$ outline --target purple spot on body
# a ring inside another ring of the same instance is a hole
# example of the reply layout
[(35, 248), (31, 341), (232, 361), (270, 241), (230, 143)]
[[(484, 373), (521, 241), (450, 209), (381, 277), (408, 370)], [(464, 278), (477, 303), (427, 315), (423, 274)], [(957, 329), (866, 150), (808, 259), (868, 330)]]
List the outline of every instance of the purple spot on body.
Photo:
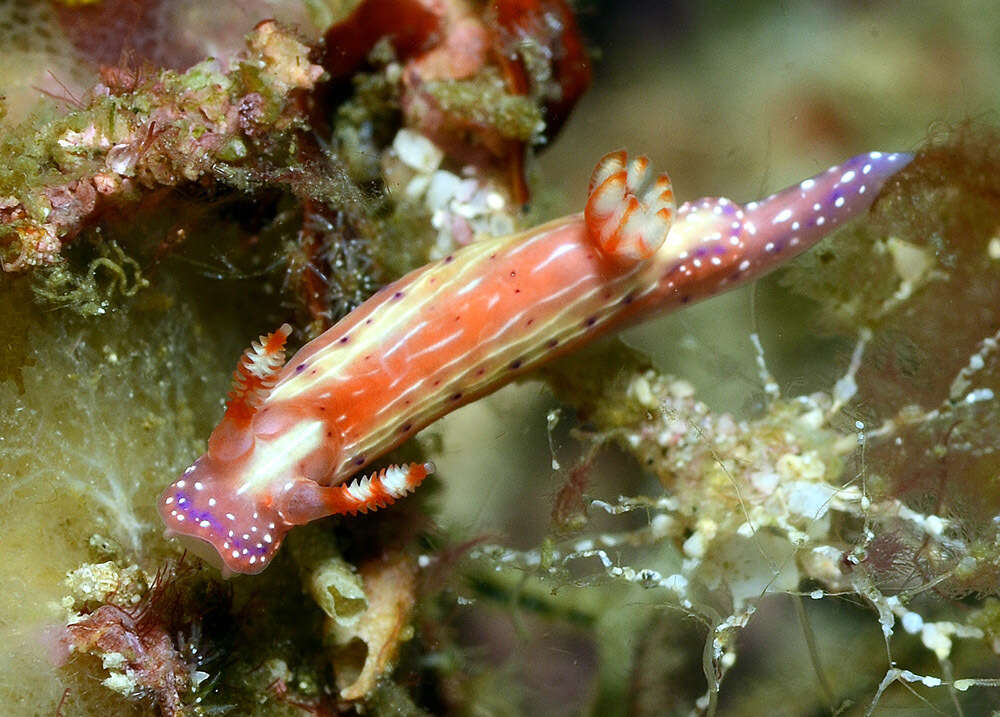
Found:
[(633, 302), (635, 297), (633, 292), (629, 292), (622, 300), (623, 305), (628, 305)]
[(353, 460), (354, 464), (360, 466), (364, 464), (365, 462), (365, 457), (363, 454), (358, 456)]
[(404, 293), (401, 291), (396, 291), (392, 298), (395, 300), (397, 300), (403, 297)]
[(298, 373), (302, 372), (306, 367), (307, 366), (303, 363), (298, 365), (295, 370), (297, 374)]
[(339, 343), (343, 344), (348, 342), (349, 340), (349, 336), (345, 335), (346, 336), (341, 337), (339, 341)]
[(460, 392), (456, 392), (449, 397), (449, 400), (453, 401), (457, 401), (458, 400), (462, 397), (462, 393)]
[(707, 249), (703, 247), (699, 247), (694, 253), (696, 257), (702, 257), (706, 255), (707, 253)]
[(449, 255), (445, 257), (444, 262), (445, 263), (451, 263), (453, 260), (453, 255)]
[(727, 251), (725, 246), (720, 244), (714, 247), (714, 253), (718, 255), (724, 255)]
[(521, 359), (513, 360), (509, 365), (509, 370), (517, 370), (522, 366), (523, 362)]
[(585, 322), (585, 326), (590, 327), (594, 326), (595, 325), (597, 321), (597, 317), (596, 316), (592, 316), (587, 318)]
[(223, 530), (222, 526), (216, 519), (214, 515), (209, 512), (198, 511), (191, 506), (191, 501), (188, 495), (180, 490), (175, 493), (177, 505), (189, 520), (201, 527), (200, 523), (207, 521), (213, 529), (216, 534), (221, 534)]
[(681, 297), (680, 302), (683, 304), (688, 304), (691, 298), (690, 295), (685, 295)]
[(404, 432), (409, 432), (412, 428), (412, 424), (410, 423), (406, 423), (401, 426), (400, 431), (401, 432), (406, 433)]

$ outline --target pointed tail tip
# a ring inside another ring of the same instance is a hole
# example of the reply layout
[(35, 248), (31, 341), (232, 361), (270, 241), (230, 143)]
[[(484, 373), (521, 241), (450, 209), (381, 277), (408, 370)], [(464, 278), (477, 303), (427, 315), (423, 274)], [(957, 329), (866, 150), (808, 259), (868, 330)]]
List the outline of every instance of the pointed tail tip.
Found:
[[(847, 176), (857, 177), (851, 185), (856, 185), (859, 190), (862, 185), (867, 184), (868, 194), (867, 198), (859, 197), (860, 205), (866, 207), (870, 205), (889, 180), (914, 160), (916, 154), (904, 152), (890, 152), (872, 151), (853, 158), (843, 165), (843, 171), (840, 175), (842, 181)], [(844, 186), (844, 190), (849, 192), (850, 187)]]
[(857, 165), (861, 169), (861, 173), (865, 175), (871, 173), (874, 177), (883, 181), (896, 173), (913, 161), (915, 154), (906, 152), (892, 152), (872, 151), (854, 157), (845, 164)]

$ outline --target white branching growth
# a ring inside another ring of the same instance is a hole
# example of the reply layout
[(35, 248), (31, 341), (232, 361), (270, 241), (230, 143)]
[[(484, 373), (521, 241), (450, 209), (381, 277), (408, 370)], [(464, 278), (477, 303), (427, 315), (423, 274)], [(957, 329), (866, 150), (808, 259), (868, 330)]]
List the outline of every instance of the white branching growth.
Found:
[[(598, 512), (633, 523), (636, 511), (648, 516), (642, 527), (552, 541), (535, 550), (518, 551), (501, 545), (481, 545), (472, 551), (473, 558), (496, 566), (575, 585), (616, 584), (664, 592), (658, 600), (697, 619), (708, 629), (705, 674), (710, 688), (698, 706), (712, 714), (722, 677), (736, 659), (736, 636), (750, 621), (764, 595), (783, 592), (799, 600), (802, 581), (823, 585), (803, 595), (815, 599), (848, 595), (863, 599), (874, 608), (885, 642), (887, 671), (866, 711), (871, 715), (886, 689), (895, 682), (963, 691), (973, 686), (1000, 687), (996, 680), (952, 675), (949, 659), (955, 639), (983, 639), (984, 630), (931, 608), (918, 598), (953, 578), (978, 569), (968, 537), (950, 516), (919, 512), (889, 491), (871, 492), (866, 454), (873, 440), (893, 441), (899, 427), (938, 420), (944, 408), (927, 412), (906, 411), (885, 425), (870, 428), (857, 419), (846, 429), (842, 409), (855, 399), (858, 371), (871, 333), (861, 333), (844, 376), (827, 392), (782, 399), (756, 340), (759, 375), (769, 402), (763, 414), (749, 421), (715, 413), (695, 399), (690, 384), (650, 371), (632, 376), (620, 400), (636, 402), (648, 409), (647, 420), (596, 436), (597, 441), (615, 441), (656, 474), (667, 489), (665, 495), (589, 501), (590, 519)], [(995, 400), (991, 390), (974, 387), (976, 376), (998, 347), (998, 335), (987, 338), (953, 382), (951, 402), (964, 405)], [(941, 664), (940, 675), (920, 675), (898, 664), (892, 650), (897, 631), (917, 637)], [(920, 559), (951, 568), (928, 575), (917, 570), (917, 553), (886, 557), (888, 536), (900, 536), (901, 543), (918, 544)], [(994, 520), (996, 544), (1000, 544), (1000, 523)], [(717, 608), (728, 603), (728, 615)]]

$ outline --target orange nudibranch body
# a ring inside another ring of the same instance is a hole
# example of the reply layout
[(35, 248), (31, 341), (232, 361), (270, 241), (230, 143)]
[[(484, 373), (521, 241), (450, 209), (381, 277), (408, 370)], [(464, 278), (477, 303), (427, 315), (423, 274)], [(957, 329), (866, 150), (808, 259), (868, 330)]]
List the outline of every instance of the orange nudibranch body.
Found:
[(160, 511), (170, 533), (193, 539), (189, 544), (228, 572), (257, 573), (267, 565), (290, 527), (332, 514), (362, 512), (385, 505), (413, 490), (434, 467), (430, 464), (393, 467), (347, 484), (345, 480), (441, 416), (500, 387), (531, 369), (596, 337), (664, 311), (705, 298), (758, 277), (816, 243), (833, 228), (868, 208), (885, 181), (912, 158), (904, 154), (866, 153), (763, 200), (743, 206), (723, 198), (706, 198), (675, 208), (669, 180), (662, 174), (641, 196), (637, 193), (648, 183), (648, 161), (618, 152), (603, 157), (594, 174), (586, 210), (516, 235), (478, 241), (387, 286), (283, 364), (287, 325), (253, 346), (240, 362), (225, 416), (209, 438), (207, 452), (161, 494)]

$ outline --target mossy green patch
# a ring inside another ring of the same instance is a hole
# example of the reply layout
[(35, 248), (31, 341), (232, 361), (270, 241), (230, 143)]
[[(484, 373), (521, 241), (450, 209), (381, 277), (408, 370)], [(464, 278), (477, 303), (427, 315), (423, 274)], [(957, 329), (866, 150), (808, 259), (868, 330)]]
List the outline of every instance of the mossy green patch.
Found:
[(505, 138), (529, 142), (539, 137), (544, 129), (543, 112), (538, 102), (527, 96), (510, 94), (506, 91), (504, 81), (495, 70), (487, 69), (474, 79), (427, 82), (426, 90), (444, 110), (469, 122), (489, 126)]

